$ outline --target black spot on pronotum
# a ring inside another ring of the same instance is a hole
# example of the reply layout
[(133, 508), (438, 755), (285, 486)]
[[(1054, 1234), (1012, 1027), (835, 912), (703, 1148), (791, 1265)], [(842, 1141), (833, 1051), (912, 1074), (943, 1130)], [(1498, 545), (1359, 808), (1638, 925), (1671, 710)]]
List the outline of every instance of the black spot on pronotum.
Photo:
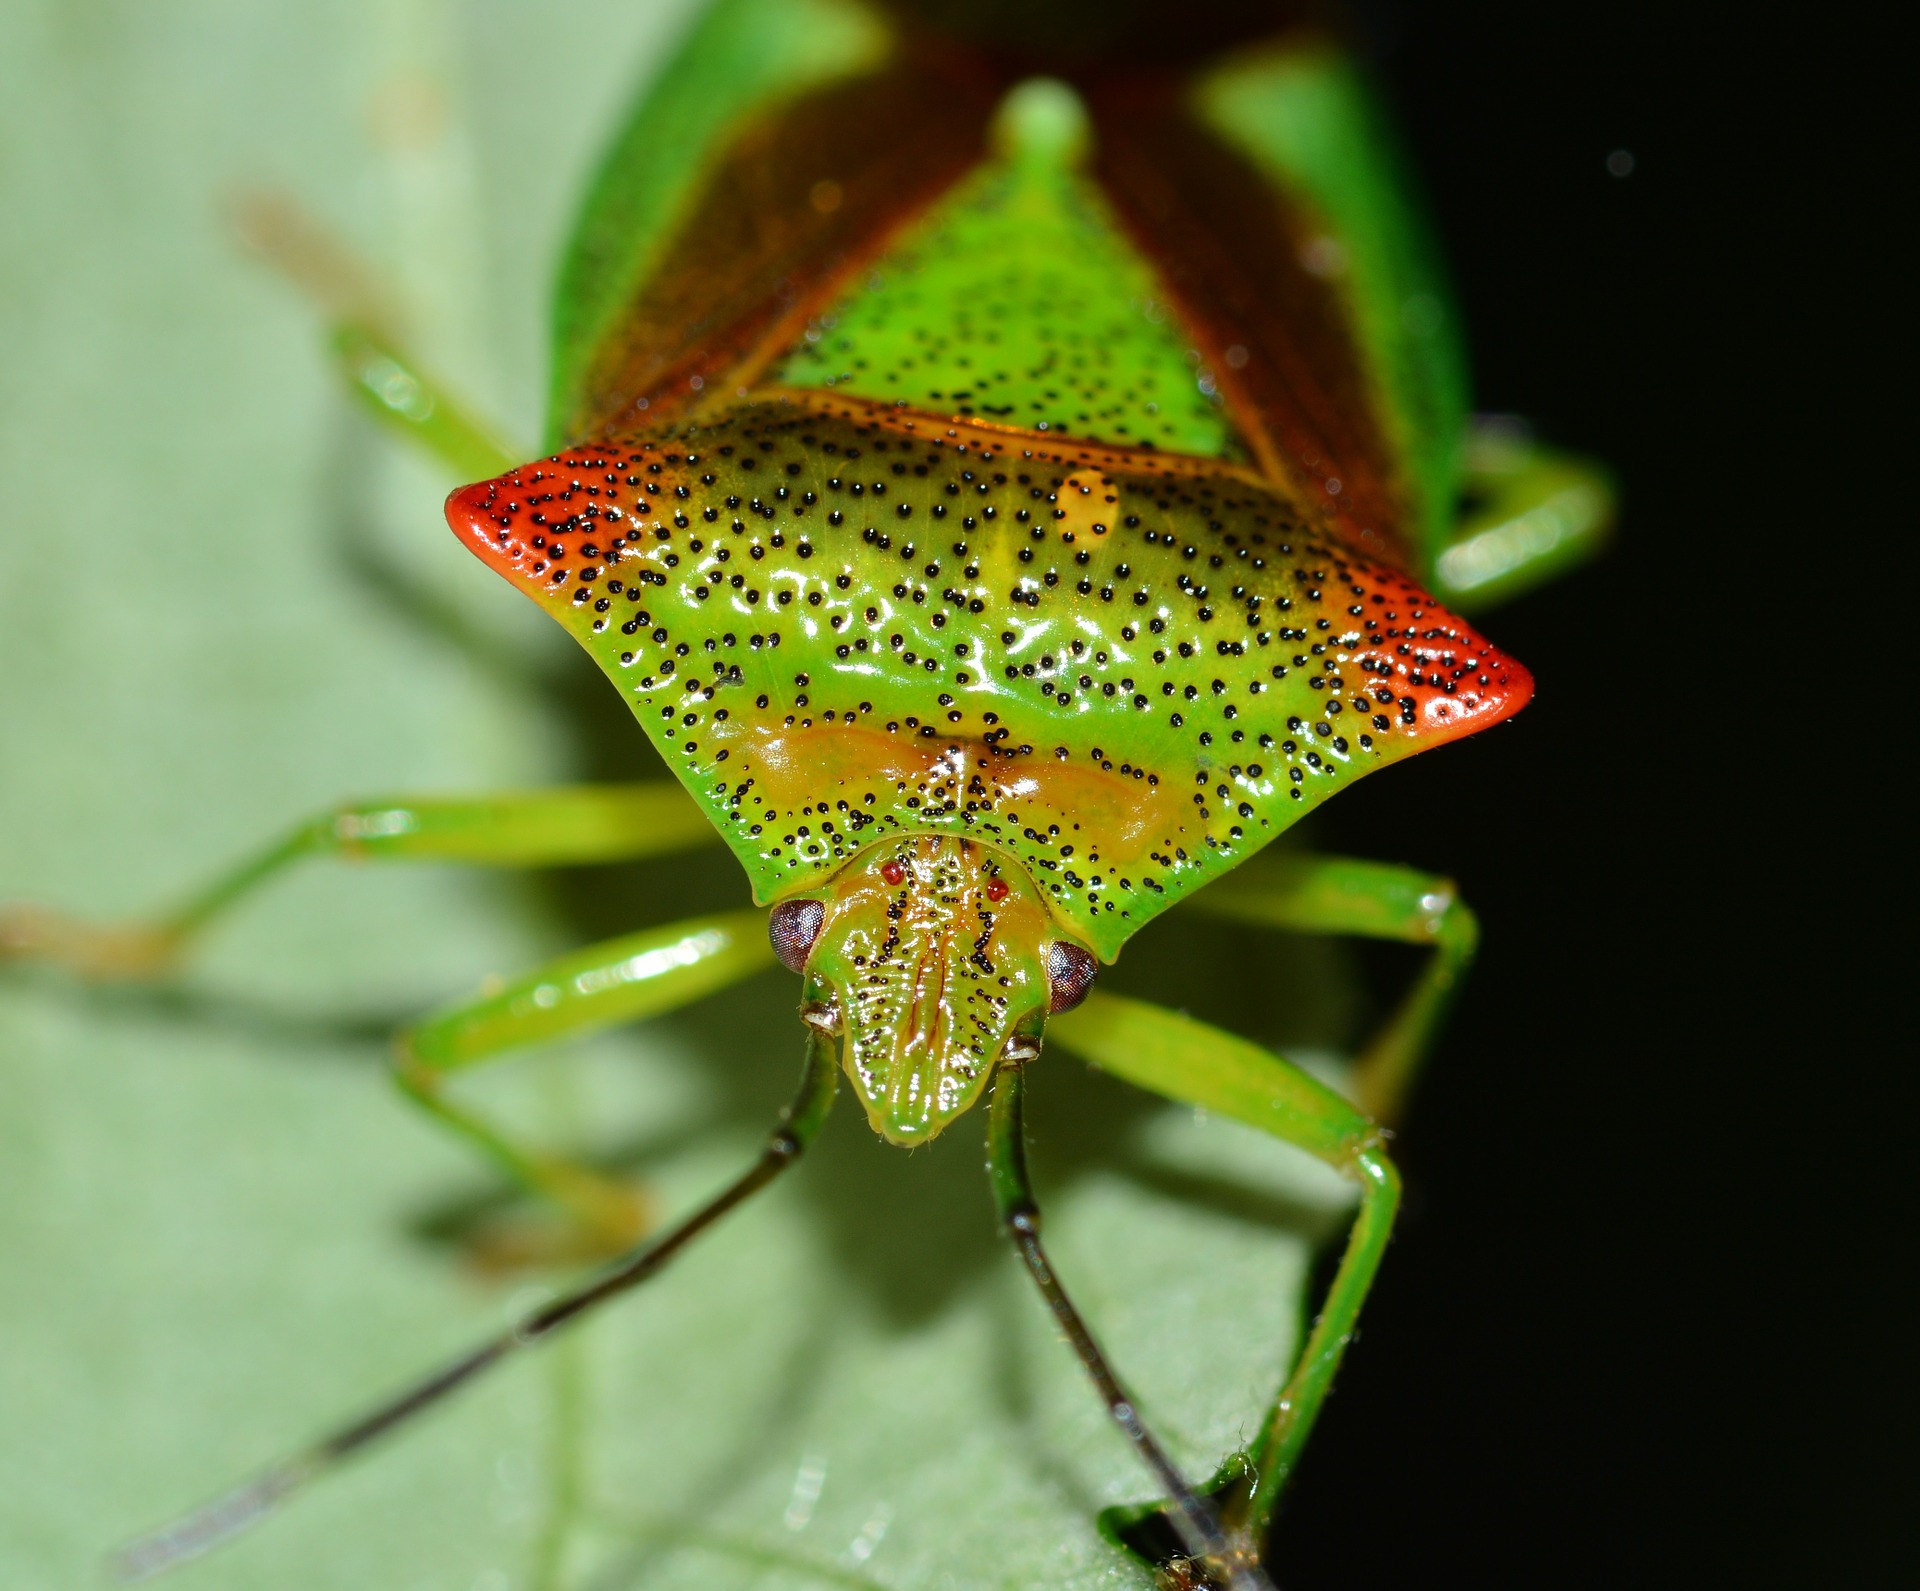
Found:
[(824, 905), (821, 901), (804, 899), (782, 902), (773, 908), (769, 921), (769, 937), (776, 956), (787, 969), (795, 973), (802, 973), (809, 953), (820, 932), (824, 918)]
[(1050, 987), (1050, 1012), (1056, 1014), (1073, 1009), (1082, 1002), (1097, 976), (1098, 964), (1094, 956), (1082, 948), (1067, 941), (1056, 941), (1048, 947), (1046, 963)]

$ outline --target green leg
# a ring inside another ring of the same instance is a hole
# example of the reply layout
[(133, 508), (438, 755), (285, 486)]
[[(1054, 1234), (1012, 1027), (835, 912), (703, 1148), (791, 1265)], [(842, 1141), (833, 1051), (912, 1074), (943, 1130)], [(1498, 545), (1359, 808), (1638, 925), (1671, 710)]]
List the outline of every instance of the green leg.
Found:
[(1360, 1108), (1376, 1121), (1393, 1124), (1454, 991), (1473, 957), (1480, 937), (1476, 918), (1460, 899), (1452, 880), (1409, 868), (1350, 858), (1267, 852), (1220, 879), (1194, 899), (1194, 908), (1228, 919), (1264, 927), (1306, 933), (1352, 935), (1431, 947), (1434, 953), (1397, 1008), (1356, 1058), (1355, 1091)]
[(576, 1164), (520, 1145), (488, 1121), (446, 1096), (449, 1076), (514, 1049), (660, 1015), (742, 979), (774, 961), (763, 912), (751, 910), (705, 916), (615, 939), (575, 952), (441, 1012), (396, 1037), (396, 1075), (402, 1087), (426, 1109), (486, 1152), (523, 1186), (546, 1196), (579, 1217), (602, 1246), (627, 1247), (647, 1228), (644, 1204), (634, 1190)]
[(384, 426), (443, 461), (463, 481), (491, 479), (516, 467), (522, 457), (494, 436), (425, 373), (401, 347), (372, 326), (347, 322), (332, 327), (331, 343), (336, 367), (363, 408)]
[(261, 885), (306, 856), (335, 856), (354, 860), (415, 859), (510, 867), (544, 867), (631, 859), (686, 850), (720, 837), (679, 785), (663, 782), (650, 785), (573, 787), (460, 800), (403, 798), (345, 805), (310, 820), (221, 876), (173, 910), (141, 924), (93, 926), (35, 907), (0, 908), (0, 959), (53, 961), (99, 979), (151, 977), (168, 969), (195, 936)]
[(1592, 555), (1604, 541), (1614, 517), (1615, 493), (1610, 476), (1595, 462), (1539, 446), (1511, 419), (1481, 417), (1469, 438), (1465, 487), (1471, 504), (1451, 541), (1436, 556), (1433, 567), (1434, 595), (1468, 612), (1494, 605), (1554, 576)]
[(426, 374), (394, 330), (398, 318), (386, 300), (374, 272), (297, 203), (281, 195), (254, 192), (233, 206), (233, 222), (247, 246), (315, 303), (329, 320), (335, 365), (358, 401), (384, 426), (443, 461), (464, 481), (490, 479), (512, 468), (523, 459)]
[[(1385, 1250), (1400, 1195), (1400, 1177), (1384, 1151), (1382, 1130), (1354, 1106), (1288, 1062), (1245, 1039), (1144, 1002), (1094, 992), (1080, 1008), (1051, 1019), (1048, 1032), (1061, 1044), (1114, 1075), (1169, 1098), (1253, 1125), (1315, 1156), (1360, 1186), (1360, 1208), (1334, 1280), (1297, 1362), (1245, 1451), (1231, 1456), (1205, 1491), (1240, 1552), (1259, 1558), (1277, 1499), (1296, 1463), (1354, 1332), (1360, 1309)], [(1167, 1509), (1104, 1521), (1128, 1544), (1165, 1537)]]

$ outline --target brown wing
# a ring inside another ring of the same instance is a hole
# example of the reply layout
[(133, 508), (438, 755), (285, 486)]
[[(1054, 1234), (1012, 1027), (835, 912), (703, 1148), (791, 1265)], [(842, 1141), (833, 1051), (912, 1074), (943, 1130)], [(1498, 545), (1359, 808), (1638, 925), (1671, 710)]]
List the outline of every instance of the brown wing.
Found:
[(803, 331), (808, 315), (981, 157), (988, 120), (1006, 83), (1002, 74), (966, 53), (921, 51), (908, 44), (878, 73), (823, 88), (774, 109), (736, 135), (624, 316), (594, 356), (567, 434), (584, 440), (658, 424), (748, 383)]
[(1159, 75), (1108, 79), (1085, 85), (1096, 128), (1096, 173), (1136, 243), (1153, 263), (1207, 362), (1263, 473), (1307, 509), (1328, 515), (1356, 546), (1403, 568), (1411, 563), (1411, 528), (1357, 346), (1335, 289), (1309, 270), (1302, 251), (1310, 236), (1283, 193), (1193, 117), (1178, 81)]

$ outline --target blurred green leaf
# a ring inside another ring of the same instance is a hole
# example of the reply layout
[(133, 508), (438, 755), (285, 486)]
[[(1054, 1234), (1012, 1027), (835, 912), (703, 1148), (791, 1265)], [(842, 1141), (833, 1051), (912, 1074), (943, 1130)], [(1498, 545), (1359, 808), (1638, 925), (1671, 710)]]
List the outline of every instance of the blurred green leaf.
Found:
[[(0, 11), (0, 461), (0, 891), (106, 916), (151, 907), (298, 817), (352, 793), (471, 790), (619, 770), (643, 758), (638, 730), (441, 526), (442, 479), (371, 437), (332, 384), (311, 309), (239, 253), (220, 216), (225, 194), (265, 183), (299, 196), (393, 277), (428, 360), (524, 437), (537, 426), (547, 274), (571, 204), (632, 83), (677, 31), (687, 6), (457, 4), (245, 6), (233, 0), (38, 2)], [(244, 910), (175, 990), (88, 990), (53, 974), (13, 972), (0, 985), (0, 1584), (89, 1584), (110, 1548), (362, 1407), (525, 1306), (524, 1286), (477, 1281), (443, 1232), (500, 1192), (487, 1170), (406, 1107), (380, 1071), (390, 1021), (589, 936), (742, 897), (739, 879), (710, 863), (527, 882), (438, 871), (311, 869)], [(448, 1588), (1139, 1586), (1142, 1579), (1096, 1537), (1097, 1508), (1144, 1495), (1143, 1481), (994, 1232), (974, 1122), (911, 1156), (883, 1147), (844, 1109), (815, 1159), (636, 1297), (375, 1452), (246, 1541), (179, 1574), (181, 1587)], [(1245, 1131), (1156, 1105), (1056, 1057), (1035, 1075), (1034, 1152), (1060, 1267), (1182, 1461), (1203, 1472), (1250, 1426), (1289, 1359), (1308, 1252), (1346, 1208), (1331, 1177)], [(800, 1055), (788, 983), (772, 977), (654, 1028), (497, 1070), (490, 1102), (630, 1162), (672, 1210), (704, 1195), (741, 1164), (791, 1086)], [(1274, 941), (1245, 945), (1175, 926), (1129, 951), (1133, 985), (1234, 1016), (1265, 1035), (1335, 983), (1324, 962), (1276, 983)], [(370, 577), (384, 559), (408, 571), (494, 652), (490, 665)]]

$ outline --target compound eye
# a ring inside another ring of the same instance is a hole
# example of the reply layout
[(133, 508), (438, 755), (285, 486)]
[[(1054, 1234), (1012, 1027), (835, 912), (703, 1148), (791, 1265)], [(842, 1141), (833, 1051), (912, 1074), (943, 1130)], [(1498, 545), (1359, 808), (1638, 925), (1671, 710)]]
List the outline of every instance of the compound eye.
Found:
[(1067, 941), (1055, 941), (1047, 950), (1046, 967), (1050, 985), (1050, 1012), (1056, 1014), (1073, 1009), (1083, 1001), (1098, 974), (1098, 964), (1094, 956), (1082, 948)]
[(787, 969), (797, 974), (803, 972), (810, 951), (820, 933), (824, 918), (824, 902), (803, 899), (783, 902), (773, 908), (769, 921), (769, 937), (776, 956)]

